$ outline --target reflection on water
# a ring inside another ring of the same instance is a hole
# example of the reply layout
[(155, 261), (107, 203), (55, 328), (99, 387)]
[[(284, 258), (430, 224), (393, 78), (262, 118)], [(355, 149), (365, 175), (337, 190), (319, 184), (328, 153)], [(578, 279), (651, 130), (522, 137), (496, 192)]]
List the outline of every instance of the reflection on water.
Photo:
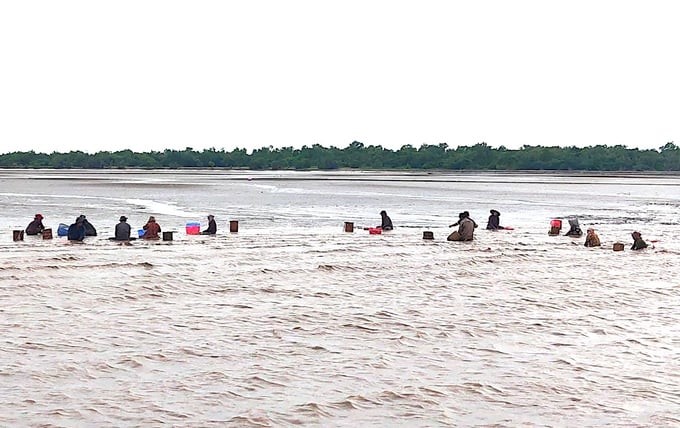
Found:
[[(202, 426), (492, 426), (678, 426), (680, 402), (680, 292), (677, 279), (680, 230), (675, 219), (680, 197), (675, 177), (596, 177), (537, 175), (428, 175), (348, 173), (136, 173), (0, 171), (1, 230), (0, 251), (0, 426), (134, 426), (145, 425)], [(215, 213), (221, 228), (218, 237), (176, 235), (174, 242), (137, 242), (126, 248), (107, 241), (119, 216), (125, 214), (135, 229), (153, 214), (165, 230), (181, 230), (187, 221), (202, 220), (207, 213)], [(37, 211), (44, 213), (49, 228), (85, 213), (102, 235), (78, 245), (28, 238), (19, 244), (11, 241), (11, 229), (24, 227)], [(478, 229), (474, 243), (447, 243), (444, 239), (457, 212), (468, 210), (483, 227), (489, 208), (500, 210), (502, 223), (517, 227), (514, 231), (490, 232)], [(604, 247), (586, 250), (579, 239), (547, 236), (549, 219), (578, 214), (583, 228), (596, 227)], [(398, 228), (388, 234), (342, 233), (342, 222), (353, 220), (358, 227), (378, 224), (380, 209), (386, 209)], [(629, 233), (637, 228), (656, 248), (638, 252), (611, 252), (613, 241), (631, 242)], [(226, 233), (229, 218), (240, 220), (239, 234)], [(435, 241), (422, 241), (423, 230), (434, 231)]]

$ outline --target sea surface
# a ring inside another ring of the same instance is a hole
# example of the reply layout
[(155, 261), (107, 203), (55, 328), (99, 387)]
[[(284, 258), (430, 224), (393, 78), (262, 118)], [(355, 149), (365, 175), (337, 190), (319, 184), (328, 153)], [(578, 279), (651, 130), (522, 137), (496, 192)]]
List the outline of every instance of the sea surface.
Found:
[[(0, 426), (117, 426), (242, 427), (317, 426), (322, 427), (543, 426), (566, 427), (680, 427), (680, 176), (623, 174), (319, 172), (129, 171), (0, 170)], [(173, 241), (139, 242), (123, 247), (107, 239), (122, 214), (136, 231), (153, 214), (164, 231), (176, 231)], [(583, 229), (595, 227), (603, 247), (585, 248), (582, 239), (547, 235), (550, 219), (577, 216)], [(100, 234), (79, 246), (56, 236), (59, 223), (69, 224), (84, 213)], [(465, 209), (479, 225), (472, 243), (446, 242), (449, 227)], [(12, 230), (23, 228), (40, 212), (56, 238), (12, 241)], [(186, 236), (185, 223), (199, 220), (205, 229), (207, 214), (216, 215), (218, 236)], [(362, 228), (380, 224), (380, 210), (388, 211), (396, 230), (373, 236)], [(501, 211), (501, 223), (515, 230), (494, 232), (483, 230), (491, 208)], [(631, 233), (638, 229), (651, 248), (631, 252)], [(239, 221), (239, 233), (228, 232), (229, 220)], [(614, 242), (626, 243), (625, 252), (611, 251)], [(354, 222), (354, 233), (344, 233), (343, 222)], [(434, 232), (434, 241), (422, 240), (424, 230)]]

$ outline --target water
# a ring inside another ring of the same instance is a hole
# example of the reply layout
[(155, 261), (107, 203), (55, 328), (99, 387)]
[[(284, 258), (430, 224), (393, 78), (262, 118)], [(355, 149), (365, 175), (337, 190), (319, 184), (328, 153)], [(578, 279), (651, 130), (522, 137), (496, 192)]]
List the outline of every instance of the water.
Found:
[[(525, 174), (461, 174), (217, 172), (29, 171), (0, 171), (0, 329), (0, 425), (5, 426), (460, 426), (680, 426), (680, 291), (678, 281), (680, 178), (673, 176), (609, 176)], [(70, 223), (82, 212), (101, 234), (80, 246), (28, 237), (24, 242), (12, 243), (11, 231), (24, 226), (40, 211), (48, 228)], [(178, 230), (174, 242), (136, 242), (127, 248), (108, 241), (119, 215), (127, 215), (134, 232), (153, 214), (164, 230)], [(468, 210), (483, 229), (490, 208), (501, 211), (501, 224), (515, 226), (515, 231), (488, 232), (478, 229), (473, 243), (449, 243), (444, 240), (459, 211)], [(548, 236), (549, 220), (578, 214), (583, 228), (596, 227), (604, 247), (584, 249), (583, 240)], [(184, 235), (184, 224), (195, 220), (207, 227), (206, 214), (215, 214), (220, 229), (216, 237)], [(388, 234), (370, 235), (359, 227), (377, 225), (385, 208), (397, 228)], [(632, 230), (639, 230), (654, 249), (630, 252)], [(239, 220), (239, 234), (228, 234), (228, 220)], [(356, 233), (342, 233), (343, 221), (354, 221)], [(627, 243), (625, 252), (610, 251), (616, 240)], [(424, 230), (434, 231), (435, 241), (422, 241)]]

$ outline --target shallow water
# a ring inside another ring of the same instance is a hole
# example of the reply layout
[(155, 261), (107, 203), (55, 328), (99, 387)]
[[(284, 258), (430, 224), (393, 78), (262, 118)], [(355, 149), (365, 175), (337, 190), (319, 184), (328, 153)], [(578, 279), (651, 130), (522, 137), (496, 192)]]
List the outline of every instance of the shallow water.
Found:
[[(680, 178), (672, 176), (615, 176), (524, 174), (278, 173), (194, 171), (185, 172), (0, 171), (0, 329), (0, 425), (5, 426), (292, 426), (680, 426), (680, 289), (678, 281)], [(24, 228), (36, 212), (44, 213), (47, 227), (70, 222), (83, 212), (101, 234), (78, 246), (28, 237), (24, 242), (12, 243), (12, 229)], [(127, 248), (108, 241), (119, 215), (126, 215), (135, 230), (154, 214), (164, 230), (178, 230), (173, 242), (136, 242)], [(468, 210), (483, 229), (490, 207), (500, 210), (502, 223), (516, 227), (514, 231), (490, 232), (478, 229), (473, 243), (449, 243), (444, 240), (459, 211)], [(584, 249), (582, 239), (547, 236), (549, 219), (578, 215), (583, 229), (596, 227), (604, 247)], [(217, 216), (219, 236), (186, 236), (182, 231), (187, 221), (203, 221), (207, 213)], [(359, 227), (379, 224), (379, 210), (387, 209), (397, 229), (382, 235), (370, 235)], [(628, 249), (634, 229), (655, 247), (637, 253)], [(229, 219), (239, 220), (239, 234), (227, 233)], [(616, 240), (627, 243), (625, 252), (610, 251)], [(343, 221), (354, 221), (356, 232), (342, 232)], [(424, 230), (434, 231), (435, 241), (422, 241)]]

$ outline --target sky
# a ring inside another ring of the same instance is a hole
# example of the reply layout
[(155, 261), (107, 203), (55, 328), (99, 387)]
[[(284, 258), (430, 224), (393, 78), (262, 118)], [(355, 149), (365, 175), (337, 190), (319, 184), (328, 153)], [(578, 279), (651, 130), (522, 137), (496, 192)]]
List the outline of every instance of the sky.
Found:
[(518, 148), (524, 145), (584, 146), (602, 144), (655, 149), (670, 141), (680, 142), (680, 57), (678, 53), (680, 1), (452, 1), (350, 0), (336, 1), (270, 0), (230, 1), (0, 1), (0, 152), (35, 150), (39, 152), (185, 149), (278, 147), (312, 145), (345, 147), (353, 141), (395, 149), (402, 146), (445, 143), (452, 147), (485, 142), (494, 147)]

